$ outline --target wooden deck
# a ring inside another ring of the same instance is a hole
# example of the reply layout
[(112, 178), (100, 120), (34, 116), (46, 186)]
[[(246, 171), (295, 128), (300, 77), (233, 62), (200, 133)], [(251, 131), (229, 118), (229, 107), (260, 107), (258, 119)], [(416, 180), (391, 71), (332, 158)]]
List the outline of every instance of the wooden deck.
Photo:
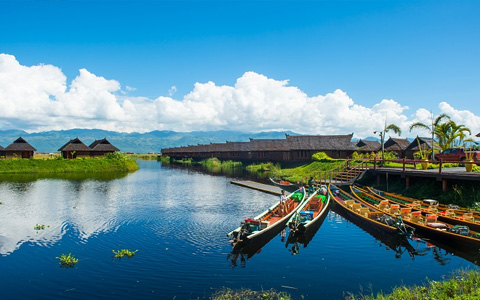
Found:
[(272, 185), (264, 184), (248, 180), (244, 180), (246, 181), (231, 181), (232, 184), (235, 184), (241, 186), (258, 190), (264, 192), (276, 195), (280, 195), (281, 193), (281, 188)]

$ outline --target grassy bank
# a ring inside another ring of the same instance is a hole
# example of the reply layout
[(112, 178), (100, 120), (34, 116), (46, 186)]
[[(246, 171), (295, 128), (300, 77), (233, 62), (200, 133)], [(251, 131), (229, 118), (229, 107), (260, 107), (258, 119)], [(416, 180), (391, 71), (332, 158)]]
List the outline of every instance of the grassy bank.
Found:
[[(451, 299), (480, 300), (480, 271), (460, 271), (447, 279), (440, 281), (427, 280), (427, 285), (422, 285), (410, 287), (405, 286), (395, 287), (391, 293), (387, 293), (380, 292), (375, 295), (358, 295), (350, 294), (344, 298), (350, 300), (436, 300)], [(229, 289), (224, 289), (212, 295), (211, 300), (238, 300), (271, 299), (280, 299), (289, 300), (294, 298), (284, 292), (277, 292), (273, 290), (263, 291), (255, 291), (244, 289), (237, 291)], [(321, 300), (316, 297), (314, 300)], [(301, 299), (307, 299), (302, 296)]]
[(0, 174), (49, 174), (72, 173), (94, 173), (117, 172), (130, 172), (138, 170), (138, 165), (135, 160), (119, 153), (100, 158), (89, 158), (67, 159), (60, 158), (46, 159), (8, 159), (0, 160)]

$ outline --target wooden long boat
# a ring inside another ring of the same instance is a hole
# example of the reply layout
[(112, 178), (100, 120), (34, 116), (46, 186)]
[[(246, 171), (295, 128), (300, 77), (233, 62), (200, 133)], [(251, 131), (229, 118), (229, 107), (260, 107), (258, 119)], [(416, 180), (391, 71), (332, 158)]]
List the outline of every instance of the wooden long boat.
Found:
[(300, 186), (299, 184), (290, 182), (291, 181), (282, 180), (270, 177), (271, 178), (269, 178), (272, 184), (285, 190), (289, 192), (293, 192), (300, 188)]
[(464, 212), (460, 210), (445, 207), (449, 207), (437, 205), (433, 201), (428, 199), (423, 201), (402, 196), (397, 194), (384, 192), (367, 186), (365, 190), (377, 196), (383, 201), (387, 200), (393, 203), (399, 204), (401, 208), (410, 208), (421, 211), (425, 214), (435, 214), (438, 216), (438, 220), (454, 225), (465, 225), (475, 231), (480, 231), (480, 217), (470, 212)]
[(374, 238), (378, 241), (383, 244), (389, 249), (393, 251), (396, 258), (401, 257), (404, 252), (408, 252), (408, 254), (413, 260), (415, 255), (418, 255), (417, 249), (410, 244), (408, 237), (404, 235), (392, 234), (388, 232), (377, 230), (371, 226), (369, 226), (363, 222), (361, 222), (357, 219), (350, 216), (351, 215), (346, 214), (344, 210), (335, 207), (331, 210), (343, 218), (348, 222), (352, 223)]
[(459, 225), (454, 225), (439, 221), (437, 215), (433, 214), (423, 215), (420, 210), (413, 210), (405, 207), (401, 208), (399, 204), (392, 204), (382, 199), (377, 196), (357, 187), (350, 186), (351, 193), (361, 202), (370, 207), (378, 209), (393, 217), (400, 216), (404, 223), (415, 228), (415, 232), (424, 237), (439, 241), (443, 243), (467, 248), (480, 249), (480, 233), (470, 230), (467, 226)]
[(425, 202), (396, 194), (384, 192), (370, 187), (365, 188), (369, 193), (374, 194), (384, 201), (387, 200), (400, 205), (402, 207), (411, 208), (415, 210), (419, 210), (427, 214), (435, 214), (438, 216), (438, 220), (454, 225), (458, 224), (468, 226), (470, 230), (480, 231), (480, 217), (470, 212), (464, 212), (450, 208), (445, 208), (446, 206), (435, 205), (434, 203), (430, 205), (424, 205)]
[(266, 210), (253, 218), (245, 219), (238, 228), (237, 228), (226, 235), (232, 238), (232, 246), (237, 249), (243, 247), (252, 242), (258, 243), (271, 238), (281, 232), (285, 227), (287, 223), (300, 206), (305, 199), (305, 191), (302, 189), (288, 195), (286, 203), (286, 212), (282, 215), (280, 215), (280, 200)]
[(457, 205), (449, 204), (442, 204), (437, 201), (439, 200), (429, 199), (424, 199), (422, 200), (414, 198), (404, 196), (400, 194), (382, 191), (368, 186), (367, 190), (372, 193), (389, 198), (391, 197), (397, 199), (402, 202), (407, 203), (414, 204), (418, 205), (419, 204), (424, 207), (434, 207), (438, 210), (446, 211), (448, 210), (456, 214), (461, 215), (465, 213), (469, 213), (477, 218), (480, 218), (480, 211), (473, 208), (469, 208), (461, 207)]
[(288, 227), (290, 230), (287, 240), (286, 245), (298, 242), (303, 243), (305, 247), (311, 239), (320, 226), (316, 226), (317, 223), (322, 223), (328, 213), (331, 201), (330, 200), (331, 198), (327, 186), (321, 186), (304, 201), (290, 220)]
[(401, 219), (395, 216), (391, 216), (373, 206), (367, 205), (355, 197), (344, 191), (332, 184), (328, 185), (328, 191), (330, 195), (335, 202), (338, 209), (342, 210), (351, 217), (369, 225), (377, 229), (391, 233), (409, 235), (413, 232), (412, 228), (404, 225)]

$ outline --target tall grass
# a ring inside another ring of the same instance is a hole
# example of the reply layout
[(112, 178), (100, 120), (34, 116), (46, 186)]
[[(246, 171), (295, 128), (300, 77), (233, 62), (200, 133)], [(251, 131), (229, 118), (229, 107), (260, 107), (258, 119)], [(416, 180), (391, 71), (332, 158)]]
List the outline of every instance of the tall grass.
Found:
[(476, 300), (480, 299), (480, 272), (476, 271), (459, 271), (448, 279), (443, 281), (437, 281), (429, 280), (425, 286), (417, 286), (409, 287), (403, 286), (394, 288), (390, 294), (387, 294), (380, 292), (375, 295), (351, 295), (346, 299), (353, 300), (408, 300), (433, 299), (437, 300), (446, 299), (455, 299)]

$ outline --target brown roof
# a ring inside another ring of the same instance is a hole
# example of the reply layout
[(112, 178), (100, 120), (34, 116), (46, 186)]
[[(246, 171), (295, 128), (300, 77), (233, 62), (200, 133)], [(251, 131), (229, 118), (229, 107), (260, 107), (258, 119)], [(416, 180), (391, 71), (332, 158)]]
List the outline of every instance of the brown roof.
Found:
[(350, 150), (354, 151), (357, 150), (356, 146), (350, 142), (353, 136), (353, 133), (346, 135), (328, 135), (306, 136), (293, 136), (287, 135), (286, 138), (287, 143), (290, 150)]
[(476, 136), (476, 137), (480, 137), (480, 133), (479, 132)]
[(384, 149), (387, 151), (404, 150), (412, 143), (406, 139), (390, 138), (385, 142)]
[(92, 149), (87, 146), (86, 146), (78, 137), (72, 140), (71, 140), (61, 147), (58, 151), (78, 151), (82, 152), (91, 151)]
[(435, 149), (439, 149), (440, 148), (433, 143), (432, 142), (432, 138), (418, 137), (417, 135), (417, 138), (413, 141), (411, 143), (406, 149), (407, 150), (413, 150), (417, 151), (419, 150), (418, 146), (418, 142), (417, 139), (419, 140), (421, 145), (422, 145), (422, 150), (426, 144), (426, 148), (430, 149), (432, 148), (432, 144), (434, 145)]
[(377, 141), (372, 141), (364, 140), (360, 139), (356, 144), (357, 147), (364, 151), (378, 151), (381, 147), (380, 143)]
[(89, 146), (93, 151), (106, 152), (111, 152), (120, 151), (119, 149), (114, 146), (105, 138), (100, 140), (96, 140)]
[(4, 150), (4, 149), (0, 144), (0, 150)]
[(5, 148), (5, 151), (35, 151), (37, 150), (22, 138), (20, 137), (11, 144)]
[(289, 151), (289, 146), (286, 140), (282, 139), (250, 139), (250, 151)]

